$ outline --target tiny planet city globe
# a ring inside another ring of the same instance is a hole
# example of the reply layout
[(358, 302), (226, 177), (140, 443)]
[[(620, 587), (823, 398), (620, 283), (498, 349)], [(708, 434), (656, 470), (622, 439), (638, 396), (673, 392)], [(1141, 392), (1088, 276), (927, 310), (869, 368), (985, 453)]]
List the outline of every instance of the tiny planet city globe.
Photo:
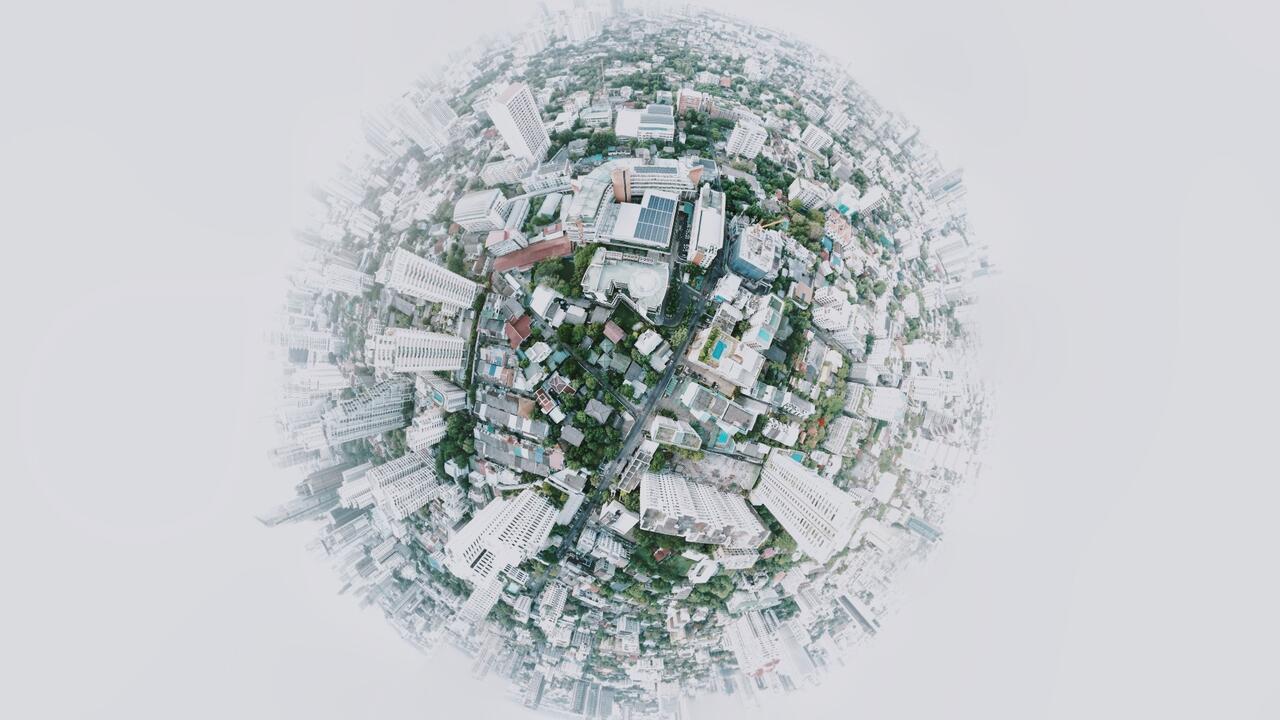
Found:
[(296, 495), (261, 516), (263, 523), (311, 522), (348, 595), (379, 610), (407, 641), (434, 652), (461, 654), (527, 707), (592, 718), (687, 718), (691, 699), (720, 692), (753, 704), (761, 694), (804, 691), (880, 630), (894, 599), (893, 579), (937, 545), (955, 492), (978, 468), (988, 401), (972, 364), (974, 286), (991, 268), (965, 217), (963, 175), (945, 167), (908, 121), (879, 107), (834, 60), (785, 35), (708, 12), (634, 15), (612, 4), (537, 15), (518, 36), (465, 53), (365, 119), (360, 152), (315, 193), (315, 218), (299, 232), (301, 253), (273, 340), (284, 366), (275, 461), (296, 485)]

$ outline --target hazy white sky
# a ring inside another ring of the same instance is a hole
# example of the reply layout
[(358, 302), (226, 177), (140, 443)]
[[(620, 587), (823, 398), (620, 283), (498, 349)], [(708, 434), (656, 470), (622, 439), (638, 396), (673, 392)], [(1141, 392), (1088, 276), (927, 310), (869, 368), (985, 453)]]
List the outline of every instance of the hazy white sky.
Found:
[[(822, 718), (852, 711), (879, 718), (1280, 717), (1275, 678), (1280, 586), (1275, 569), (1274, 369), (1278, 99), (1274, 10), (1242, 2), (904, 2), (894, 3), (733, 2), (734, 11), (798, 33), (850, 62), (852, 75), (888, 107), (905, 112), (949, 162), (967, 167), (971, 218), (1005, 270), (983, 307), (986, 367), (1001, 403), (987, 471), (952, 518), (943, 545), (881, 637), (818, 692), (785, 698), (785, 710)], [(13, 9), (0, 30), (0, 72), (5, 90), (0, 175), (5, 255), (3, 376), (10, 382), (0, 435), (8, 462), (2, 608), (5, 697), (13, 717), (256, 718), (438, 717), (467, 706), (474, 717), (519, 717), (503, 697), (477, 691), (463, 662), (421, 656), (337, 591), (328, 569), (302, 550), (311, 528), (261, 529), (251, 515), (289, 492), (259, 455), (269, 382), (255, 340), (269, 313), (299, 190), (341, 155), (361, 105), (394, 93), (444, 50), (470, 41), (484, 22), (523, 18), (527, 2), (368, 2), (341, 8), (231, 1), (181, 9), (168, 2), (44, 5)]]

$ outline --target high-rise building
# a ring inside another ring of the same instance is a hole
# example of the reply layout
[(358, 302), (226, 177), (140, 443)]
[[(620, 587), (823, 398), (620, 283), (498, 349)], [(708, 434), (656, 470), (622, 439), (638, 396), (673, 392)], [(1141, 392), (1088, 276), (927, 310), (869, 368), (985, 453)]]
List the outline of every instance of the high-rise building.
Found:
[(327, 263), (323, 269), (320, 280), (320, 285), (325, 289), (352, 295), (360, 295), (372, 288), (374, 279), (372, 275), (353, 268), (334, 263)]
[(733, 272), (751, 279), (775, 279), (781, 268), (783, 253), (784, 239), (777, 230), (756, 224), (744, 228), (732, 246), (727, 259), (729, 267)]
[(759, 155), (768, 137), (768, 132), (764, 127), (750, 122), (741, 121), (736, 123), (727, 140), (726, 153), (743, 157), (747, 159), (752, 159)]
[(371, 469), (364, 475), (368, 481), (373, 498), (377, 506), (389, 519), (398, 521), (417, 511), (437, 496), (440, 490), (441, 484), (432, 465), (417, 453), (411, 452)]
[(479, 286), (474, 282), (399, 247), (384, 263), (375, 275), (378, 282), (404, 295), (429, 302), (438, 302), (457, 307), (469, 307), (479, 293)]
[(799, 200), (808, 210), (825, 205), (829, 202), (832, 194), (828, 187), (807, 178), (796, 177), (788, 189), (788, 198), (792, 201)]
[(479, 586), (496, 577), (508, 567), (517, 565), (538, 551), (553, 527), (558, 510), (545, 496), (531, 488), (525, 488), (513, 499), (497, 497), (478, 512), (468, 524), (445, 545), (445, 565), (455, 576)]
[(460, 336), (407, 328), (389, 328), (381, 335), (369, 338), (367, 350), (376, 369), (385, 372), (423, 372), (456, 370), (462, 368), (466, 350), (466, 340)]
[(651, 532), (681, 536), (687, 541), (745, 548), (758, 547), (768, 536), (768, 531), (748, 504), (741, 496), (670, 473), (646, 473), (641, 481), (640, 494), (640, 526)]
[(288, 329), (273, 334), (274, 341), (287, 349), (297, 351), (306, 351), (324, 354), (336, 352), (340, 349), (340, 339), (330, 331), (316, 330)]
[(341, 402), (323, 414), (324, 433), (328, 444), (332, 446), (402, 428), (409, 424), (412, 410), (413, 381), (406, 376), (394, 376), (371, 387), (358, 391), (355, 397)]
[(423, 406), (430, 404), (436, 405), (446, 412), (454, 412), (464, 409), (467, 405), (467, 392), (451, 382), (432, 374), (419, 374), (415, 380), (415, 398), (418, 405)]
[(758, 482), (750, 494), (751, 503), (764, 505), (796, 542), (798, 549), (818, 562), (826, 562), (834, 554), (848, 545), (858, 516), (857, 508), (852, 497), (812, 470), (805, 467), (785, 450), (775, 448), (769, 453)]
[(500, 189), (495, 188), (471, 192), (462, 196), (455, 205), (452, 220), (468, 232), (484, 232), (505, 227), (508, 210), (508, 204)]
[(833, 143), (833, 139), (830, 135), (815, 124), (810, 124), (803, 132), (801, 136), (801, 143), (814, 152), (821, 152)]
[(740, 670), (749, 676), (758, 677), (771, 671), (777, 666), (781, 659), (777, 635), (775, 631), (776, 622), (772, 617), (757, 610), (752, 610), (744, 613), (727, 624), (724, 631), (724, 647), (735, 655)]
[(497, 95), (487, 108), (488, 113), (509, 149), (514, 156), (538, 163), (542, 161), (550, 144), (550, 139), (544, 127), (537, 103), (527, 84), (518, 83), (511, 85)]
[(710, 184), (702, 186), (694, 210), (689, 230), (689, 237), (687, 261), (701, 267), (709, 267), (723, 247), (725, 223), (725, 193), (714, 190)]
[(408, 447), (415, 453), (425, 453), (442, 439), (446, 433), (446, 414), (440, 407), (430, 407), (415, 417), (411, 425), (406, 431), (405, 439)]
[(457, 117), (444, 101), (437, 98), (430, 100), (421, 108), (412, 98), (405, 96), (391, 106), (388, 112), (389, 119), (402, 133), (429, 155), (442, 151), (449, 143), (449, 129)]

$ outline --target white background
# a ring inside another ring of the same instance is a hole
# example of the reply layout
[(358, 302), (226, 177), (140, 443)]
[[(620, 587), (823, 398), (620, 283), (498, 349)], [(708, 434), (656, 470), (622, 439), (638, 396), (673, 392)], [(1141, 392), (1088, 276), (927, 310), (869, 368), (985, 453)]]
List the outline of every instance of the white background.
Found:
[[(735, 11), (802, 36), (850, 63), (851, 74), (887, 107), (906, 113), (950, 164), (965, 166), (971, 219), (1004, 271), (983, 305), (984, 368), (998, 389), (999, 413), (986, 471), (948, 523), (946, 540), (880, 637), (821, 689), (771, 708), (798, 717), (1279, 718), (1278, 631), (1275, 315), (1278, 95), (1274, 9), (1249, 2), (908, 2), (739, 2)], [(529, 3), (366, 2), (339, 9), (308, 2), (253, 3), (234, 0), (182, 8), (163, 2), (35, 4), (9, 9), (0, 27), (3, 319), (4, 581), (0, 595), (0, 675), (7, 717), (183, 718), (520, 717), (493, 689), (476, 686), (451, 650), (429, 659), (403, 644), (374, 612), (358, 612), (320, 561), (303, 550), (312, 528), (262, 529), (251, 516), (290, 492), (262, 459), (271, 380), (257, 344), (275, 306), (297, 199), (308, 182), (324, 175), (355, 136), (358, 109), (393, 94), (443, 52), (526, 17)], [(699, 717), (749, 717), (734, 706), (713, 705)]]

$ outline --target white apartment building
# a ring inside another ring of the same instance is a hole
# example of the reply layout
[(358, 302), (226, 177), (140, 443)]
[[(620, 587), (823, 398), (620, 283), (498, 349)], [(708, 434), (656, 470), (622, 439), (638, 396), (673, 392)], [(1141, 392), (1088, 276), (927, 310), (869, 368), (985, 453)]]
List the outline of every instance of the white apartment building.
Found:
[(852, 497), (812, 470), (805, 467), (786, 451), (774, 448), (769, 453), (757, 484), (750, 494), (750, 501), (755, 504), (763, 504), (795, 540), (799, 549), (818, 562), (824, 563), (849, 544), (858, 516), (857, 508)]
[(409, 424), (412, 407), (413, 383), (408, 377), (396, 376), (380, 382), (371, 388), (362, 389), (355, 397), (344, 401), (323, 414), (324, 439), (332, 447), (349, 441), (364, 438), (405, 427)]
[(509, 86), (495, 97), (486, 110), (513, 155), (534, 163), (541, 163), (550, 144), (550, 139), (544, 127), (537, 103), (527, 84), (517, 83)]
[(391, 520), (400, 521), (422, 508), (436, 496), (441, 485), (432, 466), (416, 453), (407, 454), (371, 469), (365, 475), (376, 506)]
[(388, 112), (388, 118), (402, 133), (429, 155), (442, 151), (449, 143), (449, 131), (457, 116), (443, 99), (432, 98), (420, 108), (412, 98), (405, 96), (391, 106)]
[(466, 340), (460, 336), (407, 328), (389, 328), (382, 335), (369, 337), (367, 350), (376, 369), (380, 372), (396, 373), (458, 370), (462, 367), (466, 353)]
[(670, 473), (645, 473), (640, 484), (640, 527), (645, 530), (663, 534), (680, 536), (690, 542), (705, 543), (743, 548), (757, 548), (768, 536), (768, 531), (755, 513), (741, 496)]
[(481, 179), (487, 187), (505, 184), (513, 184), (521, 181), (528, 173), (532, 163), (525, 159), (516, 157), (499, 160), (487, 163), (482, 168), (480, 174)]
[(309, 330), (290, 329), (274, 333), (273, 338), (276, 343), (290, 350), (303, 350), (323, 354), (336, 352), (339, 346), (339, 339), (332, 332), (317, 330)]
[(808, 210), (828, 204), (831, 194), (830, 188), (809, 179), (801, 177), (796, 177), (788, 189), (788, 197), (790, 201), (799, 200)]
[(819, 153), (832, 144), (833, 140), (830, 135), (815, 124), (810, 124), (803, 132), (801, 136), (801, 143), (814, 152)]
[(739, 121), (734, 127), (727, 140), (726, 149), (727, 154), (750, 159), (757, 157), (762, 150), (768, 138), (768, 131), (763, 127), (752, 122)]
[(546, 497), (531, 488), (525, 488), (514, 499), (496, 498), (478, 512), (445, 546), (445, 566), (456, 576), (478, 586), (495, 577), (508, 567), (517, 565), (537, 552), (550, 533), (558, 511)]
[(494, 188), (471, 192), (462, 196), (455, 205), (452, 220), (465, 230), (471, 232), (484, 232), (504, 227), (508, 206), (507, 201), (501, 190)]
[(759, 677), (775, 669), (781, 659), (777, 636), (774, 630), (775, 621), (756, 610), (751, 610), (734, 619), (725, 626), (723, 639), (725, 649), (733, 653), (742, 672), (751, 677)]
[(415, 416), (412, 423), (405, 433), (406, 444), (413, 453), (425, 453), (437, 444), (446, 434), (446, 414), (440, 407), (431, 407)]
[(322, 270), (320, 284), (325, 289), (352, 295), (360, 295), (373, 287), (374, 278), (368, 273), (362, 272), (356, 269), (335, 263), (327, 263)]
[(479, 285), (438, 265), (399, 247), (375, 274), (376, 281), (404, 295), (428, 302), (438, 302), (457, 307), (469, 307), (479, 293)]

